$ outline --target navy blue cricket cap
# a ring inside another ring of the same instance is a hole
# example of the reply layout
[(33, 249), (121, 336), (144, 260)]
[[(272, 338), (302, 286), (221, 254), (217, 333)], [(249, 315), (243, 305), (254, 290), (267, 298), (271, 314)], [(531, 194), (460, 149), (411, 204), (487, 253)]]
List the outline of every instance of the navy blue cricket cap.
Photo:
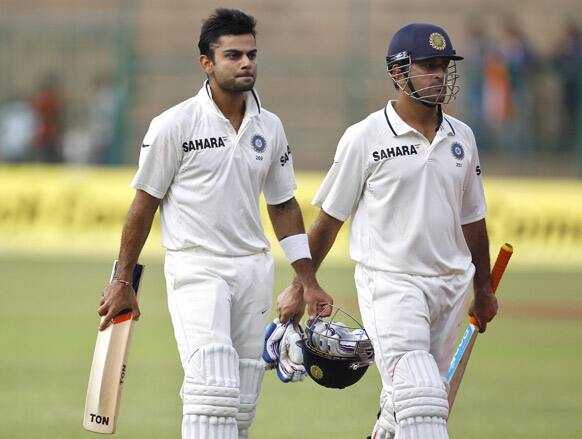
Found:
[(437, 25), (425, 23), (412, 23), (402, 28), (395, 33), (389, 45), (386, 60), (389, 66), (394, 62), (403, 60), (409, 57), (411, 62), (434, 58), (447, 58), (453, 60), (461, 60), (464, 58), (457, 55), (454, 49), (451, 41), (444, 29)]

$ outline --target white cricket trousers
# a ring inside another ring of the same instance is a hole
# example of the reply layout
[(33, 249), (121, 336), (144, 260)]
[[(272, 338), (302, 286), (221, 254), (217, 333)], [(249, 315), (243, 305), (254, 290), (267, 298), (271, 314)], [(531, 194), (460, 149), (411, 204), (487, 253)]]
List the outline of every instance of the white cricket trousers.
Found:
[(165, 272), (168, 296), (168, 305), (174, 329), (175, 336), (185, 376), (181, 391), (184, 410), (182, 437), (186, 439), (226, 439), (247, 438), (254, 414), (264, 370), (261, 360), (264, 341), (264, 332), (271, 307), (274, 276), (274, 263), (270, 254), (264, 253), (238, 257), (219, 256), (197, 248), (179, 251), (168, 251), (166, 255)]
[(371, 270), (357, 263), (355, 275), (359, 306), (364, 326), (373, 344), (376, 362), (383, 384), (381, 403), (384, 419), (389, 422), (395, 410), (392, 406), (394, 373), (399, 360), (406, 354), (415, 351), (423, 351), (431, 354), (438, 368), (438, 372), (444, 382), (456, 345), (460, 325), (463, 320), (475, 269), (472, 264), (465, 273), (434, 277), (419, 276)]
[(231, 345), (236, 351), (241, 359), (260, 359), (263, 348), (263, 337), (271, 306), (274, 278), (274, 264), (272, 256), (268, 253), (234, 257), (217, 255), (197, 248), (179, 251), (167, 251), (165, 262), (165, 273), (168, 296), (168, 304), (181, 361), (184, 369), (194, 352), (202, 345), (217, 343)]

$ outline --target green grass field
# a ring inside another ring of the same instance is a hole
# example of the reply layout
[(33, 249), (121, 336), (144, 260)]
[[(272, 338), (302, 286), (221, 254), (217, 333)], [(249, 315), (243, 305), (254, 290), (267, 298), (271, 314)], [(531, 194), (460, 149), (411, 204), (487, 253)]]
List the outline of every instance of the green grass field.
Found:
[[(486, 335), (479, 338), (449, 424), (451, 438), (529, 438), (582, 438), (582, 273), (512, 273), (510, 269), (500, 288), (501, 313)], [(53, 438), (57, 439), (95, 437), (82, 429), (82, 411), (98, 321), (95, 311), (99, 294), (110, 273), (110, 262), (71, 258), (52, 260), (2, 256), (0, 262), (1, 295), (0, 320), (0, 438)], [(178, 394), (182, 374), (167, 312), (161, 261), (146, 262), (147, 266), (141, 297), (142, 318), (135, 329), (117, 437), (139, 439), (180, 437), (181, 403)], [(325, 389), (308, 382), (283, 386), (272, 373), (266, 375), (257, 416), (251, 431), (253, 439), (282, 438), (366, 438), (375, 420), (380, 383), (377, 371), (372, 368), (357, 385), (341, 391)], [(335, 295), (336, 303), (355, 311), (355, 297), (351, 266), (323, 267), (319, 275), (322, 285)], [(289, 268), (279, 267), (277, 273), (277, 292), (290, 280)]]

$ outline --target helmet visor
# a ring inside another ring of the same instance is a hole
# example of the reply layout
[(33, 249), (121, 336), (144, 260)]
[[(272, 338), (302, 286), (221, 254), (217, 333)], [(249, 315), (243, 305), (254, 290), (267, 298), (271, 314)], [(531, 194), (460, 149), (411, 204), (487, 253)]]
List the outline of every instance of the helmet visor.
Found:
[[(410, 57), (399, 62), (390, 64), (387, 70), (389, 75), (395, 84), (406, 94), (414, 99), (430, 105), (438, 105), (451, 103), (455, 100), (461, 88), (457, 84), (457, 80), (459, 76), (455, 59), (447, 57), (450, 61), (442, 78), (443, 79), (435, 79), (435, 73), (420, 73), (413, 70), (413, 64)], [(425, 60), (418, 61), (426, 61), (433, 58), (429, 58)], [(398, 70), (393, 67), (398, 65)]]

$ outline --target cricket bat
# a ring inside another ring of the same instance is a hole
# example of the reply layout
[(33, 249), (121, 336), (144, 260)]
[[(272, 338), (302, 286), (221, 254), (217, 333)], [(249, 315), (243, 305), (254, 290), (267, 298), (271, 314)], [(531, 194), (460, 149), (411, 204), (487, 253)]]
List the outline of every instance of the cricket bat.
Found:
[[(85, 406), (83, 426), (87, 430), (93, 432), (111, 434), (115, 432), (116, 428), (122, 390), (126, 376), (128, 355), (133, 324), (131, 308), (122, 311), (112, 319), (112, 323), (104, 331), (98, 331), (94, 354), (90, 373)], [(144, 269), (143, 265), (137, 264), (134, 270), (132, 278), (132, 286), (137, 295), (142, 275)], [(113, 281), (119, 261), (115, 260), (110, 281)]]
[[(449, 392), (448, 396), (449, 410), (449, 417), (451, 412), (454, 401), (460, 385), (479, 331), (478, 321), (473, 315), (452, 360), (447, 375), (447, 379), (449, 383)], [(513, 252), (513, 247), (509, 244), (505, 243), (501, 248), (492, 271), (492, 288), (494, 294), (511, 257)]]

